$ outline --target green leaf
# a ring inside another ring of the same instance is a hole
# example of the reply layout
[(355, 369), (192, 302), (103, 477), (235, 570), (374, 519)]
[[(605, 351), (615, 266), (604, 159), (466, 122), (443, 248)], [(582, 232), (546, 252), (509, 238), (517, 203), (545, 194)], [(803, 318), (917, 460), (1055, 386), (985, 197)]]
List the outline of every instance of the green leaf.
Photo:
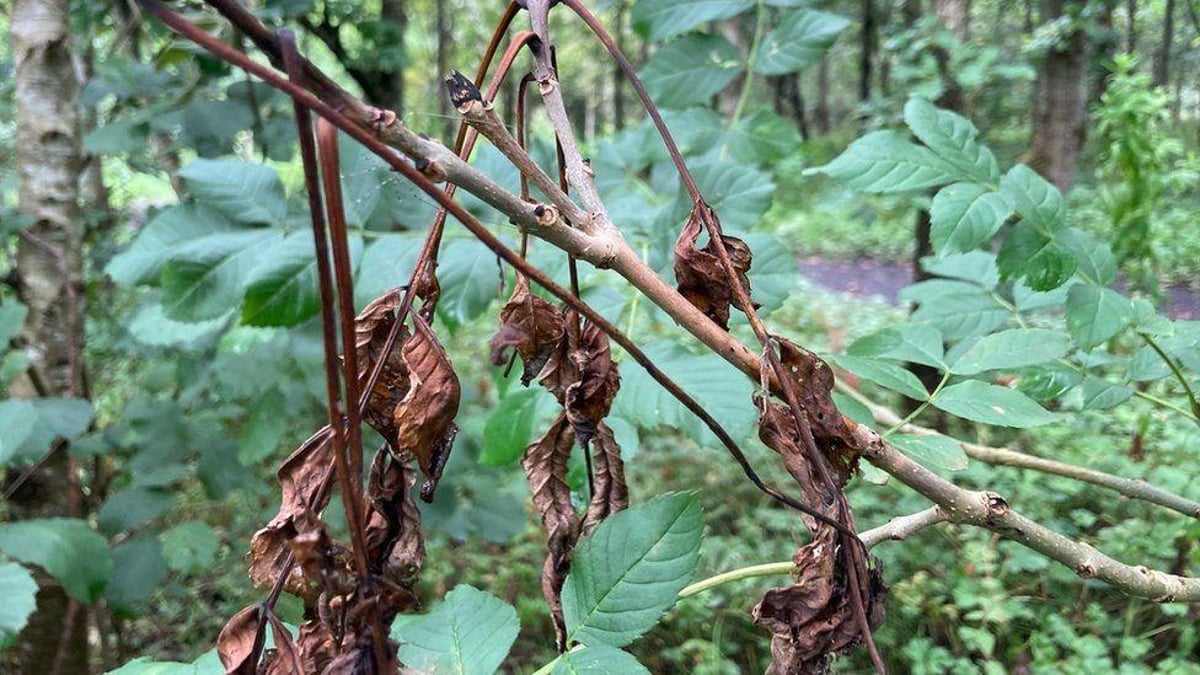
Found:
[(521, 455), (531, 440), (541, 392), (540, 387), (509, 392), (487, 418), (483, 434), (483, 445), (479, 459), (480, 463), (490, 466), (506, 466), (515, 462)]
[[(72, 439), (84, 433), (92, 422), (93, 410), (91, 403), (85, 399), (71, 398), (38, 398), (29, 401), (37, 413), (33, 417), (37, 422), (25, 439), (11, 456), (17, 459), (34, 460), (42, 457), (54, 441), (60, 438)], [(19, 426), (22, 422), (14, 422)]]
[(922, 364), (943, 370), (947, 368), (944, 359), (944, 340), (941, 331), (931, 326), (920, 324), (903, 324), (898, 326), (886, 328), (857, 340), (847, 349), (847, 353), (853, 356), (885, 358)]
[(653, 43), (688, 31), (712, 21), (718, 21), (738, 15), (754, 6), (754, 0), (639, 0), (633, 5), (632, 12), (633, 24), (636, 30)]
[(29, 616), (36, 610), (36, 595), (39, 587), (27, 569), (16, 563), (2, 563), (0, 567), (0, 596), (5, 600), (0, 606), (0, 651), (10, 645), (25, 626)]
[(187, 350), (196, 349), (199, 343), (214, 336), (226, 326), (228, 315), (207, 321), (187, 322), (176, 321), (166, 317), (163, 306), (158, 302), (152, 302), (142, 307), (134, 316), (128, 327), (130, 333), (139, 343), (150, 346), (169, 346)]
[(1066, 206), (1061, 194), (1057, 188), (1027, 166), (1018, 164), (1011, 168), (1000, 180), (1000, 191), (1022, 217), (1036, 228), (1042, 235), (1050, 236), (1062, 229), (1065, 224)]
[(950, 183), (957, 179), (958, 173), (954, 167), (928, 149), (914, 144), (903, 135), (893, 131), (876, 131), (868, 134), (853, 142), (846, 151), (825, 166), (807, 169), (804, 174), (823, 173), (841, 181), (852, 189), (877, 193), (903, 192), (923, 189)]
[(144, 523), (165, 513), (174, 503), (175, 496), (172, 491), (141, 487), (125, 489), (108, 498), (98, 513), (98, 526), (104, 532), (111, 535), (133, 529)]
[[(645, 351), (654, 363), (714, 416), (734, 438), (745, 438), (754, 433), (758, 413), (750, 403), (753, 384), (715, 353), (695, 355), (675, 343), (658, 342), (645, 346)], [(663, 425), (672, 426), (700, 442), (717, 443), (712, 433), (689, 411), (639, 367), (622, 373), (622, 385), (614, 402), (613, 412), (644, 429), (651, 430)]]
[(1087, 284), (1076, 284), (1069, 289), (1066, 304), (1066, 320), (1068, 329), (1080, 347), (1086, 350), (1096, 347), (1114, 336), (1126, 326), (1131, 318), (1132, 310), (1130, 301), (1116, 291)]
[(112, 550), (113, 572), (111, 581), (105, 592), (106, 601), (116, 612), (132, 617), (143, 605), (166, 578), (169, 573), (158, 542), (153, 536), (141, 536), (125, 541)]
[(385, 162), (369, 150), (340, 130), (338, 135), (339, 161), (346, 223), (352, 227), (365, 227), (372, 213), (380, 202), (382, 183), (387, 180), (389, 169)]
[(1088, 282), (1098, 286), (1109, 286), (1116, 282), (1117, 276), (1117, 261), (1109, 245), (1098, 241), (1090, 234), (1076, 229), (1069, 229), (1062, 232), (1059, 238), (1063, 246), (1076, 260), (1078, 273)]
[(283, 237), (277, 230), (256, 229), (229, 232), (220, 232), (191, 242), (180, 250), (162, 272), (163, 304), (165, 314), (170, 318), (182, 321), (201, 321), (221, 317), (241, 303), (245, 283), (265, 252), (274, 251)]
[(1077, 263), (1075, 257), (1058, 243), (1058, 236), (1046, 234), (1028, 220), (1021, 220), (1004, 240), (997, 258), (997, 263), (1002, 276), (1006, 280), (1024, 277), (1029, 287), (1036, 291), (1050, 291), (1067, 282), (1075, 272)]
[(923, 98), (911, 97), (906, 104), (904, 111), (905, 122), (917, 137), (935, 153), (957, 168), (966, 179), (986, 183), (994, 183), (1000, 176), (997, 161), (989, 149), (977, 142), (978, 132), (970, 121), (956, 113), (938, 108)]
[(764, 316), (779, 308), (795, 290), (799, 277), (794, 251), (776, 237), (763, 233), (750, 233), (743, 238), (753, 251), (754, 255), (751, 268), (748, 275), (751, 285), (753, 300), (761, 304), (759, 311)]
[(1012, 208), (1001, 194), (972, 183), (955, 183), (941, 189), (935, 196), (930, 207), (930, 240), (935, 252), (942, 254), (971, 251), (992, 237), (1012, 213)]
[(112, 558), (106, 541), (82, 520), (63, 518), (45, 518), (0, 524), (0, 552), (17, 561), (39, 566), (60, 582), (68, 595), (84, 603), (91, 603), (103, 592), (113, 568)]
[(999, 281), (999, 274), (994, 253), (974, 250), (964, 253), (923, 257), (920, 261), (922, 268), (934, 275), (971, 282), (977, 284), (986, 290), (992, 289)]
[(570, 572), (564, 584), (562, 599), (569, 640), (590, 645), (601, 643), (616, 647), (628, 644), (655, 625), (663, 613), (675, 604), (679, 592), (691, 580), (698, 557), (703, 528), (701, 508), (695, 493), (668, 493), (613, 515), (601, 523), (591, 535), (582, 539), (575, 551)]
[(163, 268), (175, 254), (190, 242), (220, 232), (232, 230), (234, 226), (216, 211), (192, 204), (186, 204), (171, 207), (159, 213), (144, 227), (130, 246), (110, 260), (104, 271), (116, 281), (131, 285), (157, 282)]
[[(728, 230), (747, 230), (757, 225), (770, 206), (776, 188), (769, 174), (754, 167), (727, 161), (719, 161), (713, 157), (709, 156), (692, 166), (693, 177), (708, 203), (720, 216), (723, 226)], [(689, 201), (683, 211), (691, 211)]]
[(11, 340), (20, 333), (25, 321), (28, 311), (25, 305), (17, 301), (10, 301), (0, 304), (0, 352), (6, 350)]
[(691, 34), (670, 42), (658, 50), (642, 70), (641, 75), (645, 85), (658, 106), (666, 108), (683, 108), (691, 105), (705, 103), (713, 96), (725, 88), (743, 68), (741, 57), (736, 48), (721, 36)]
[(181, 169), (179, 173), (189, 191), (202, 203), (215, 209), (236, 223), (283, 225), (286, 209), (284, 189), (276, 170), (266, 165), (235, 160), (213, 160), (197, 159)]
[(986, 335), (967, 350), (951, 367), (953, 373), (965, 375), (977, 374), (989, 370), (1012, 369), (1041, 364), (1064, 356), (1071, 350), (1071, 342), (1068, 336), (1054, 330), (1017, 328)]
[(34, 404), (27, 400), (17, 399), (0, 400), (0, 466), (6, 466), (18, 453), (19, 448), (29, 439), (38, 423), (38, 412)]
[(453, 327), (457, 327), (480, 315), (499, 294), (500, 272), (496, 255), (477, 241), (460, 239), (447, 242), (439, 255), (438, 276), (443, 291), (438, 306), (438, 312)]
[(1099, 410), (1110, 409), (1125, 402), (1133, 396), (1133, 390), (1129, 388), (1102, 378), (1088, 377), (1083, 382), (1082, 388), (1083, 404), (1083, 409)]
[(941, 279), (934, 279), (909, 286), (901, 290), (900, 299), (919, 304), (911, 316), (914, 321), (928, 322), (934, 326), (949, 340), (957, 340), (990, 332), (1008, 320), (1010, 311), (986, 290), (975, 284), (965, 282)]
[(366, 246), (355, 281), (355, 298), (357, 306), (363, 306), (391, 289), (407, 284), (425, 238), (424, 233), (388, 233), (376, 238)]
[(632, 655), (620, 649), (600, 643), (578, 647), (557, 657), (552, 663), (551, 675), (639, 675), (644, 673), (648, 675), (650, 671)]
[(279, 389), (273, 387), (254, 402), (245, 425), (241, 429), (237, 437), (239, 463), (244, 466), (251, 466), (269, 457), (278, 447), (289, 426), (286, 397)]
[(925, 466), (950, 471), (959, 471), (967, 468), (969, 461), (958, 440), (941, 435), (896, 434), (887, 438), (902, 452)]
[(173, 527), (162, 535), (162, 554), (169, 568), (186, 574), (200, 574), (212, 565), (221, 542), (216, 532), (205, 523), (198, 521), (187, 521)]
[(754, 67), (755, 71), (764, 75), (780, 75), (800, 71), (819, 62), (842, 31), (851, 23), (842, 16), (814, 10), (800, 9), (786, 15), (771, 32), (767, 34), (760, 45)]
[(1063, 364), (1056, 363), (1030, 369), (1024, 372), (1017, 385), (1019, 390), (1040, 403), (1051, 401), (1063, 395), (1082, 381), (1082, 376), (1076, 371)]
[(408, 667), (424, 672), (464, 675), (490, 675), (497, 671), (516, 638), (520, 628), (515, 609), (492, 595), (461, 583), (448, 593), (443, 601), (430, 612), (394, 628), (391, 636), (400, 642), (399, 658)]
[(986, 424), (1019, 428), (1027, 428), (1047, 424), (1056, 420), (1057, 416), (1041, 407), (1031, 399), (1016, 390), (975, 380), (969, 380), (943, 389), (932, 401), (935, 407), (962, 418)]
[(873, 358), (844, 355), (829, 356), (836, 365), (884, 388), (898, 392), (914, 400), (922, 401), (928, 398), (928, 394), (918, 378), (908, 370), (898, 365)]
[[(287, 236), (248, 276), (241, 321), (247, 325), (284, 327), (297, 325), (316, 315), (320, 305), (314, 244), (311, 232), (297, 231)], [(347, 236), (352, 268), (362, 256), (363, 240), (360, 235), (352, 233)]]

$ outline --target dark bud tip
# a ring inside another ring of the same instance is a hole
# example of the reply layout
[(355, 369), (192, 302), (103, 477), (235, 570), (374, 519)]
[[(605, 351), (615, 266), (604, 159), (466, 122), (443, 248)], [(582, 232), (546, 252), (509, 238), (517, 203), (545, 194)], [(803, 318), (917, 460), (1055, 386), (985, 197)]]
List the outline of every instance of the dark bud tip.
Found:
[(533, 212), (536, 217), (541, 218), (545, 212), (545, 208), (543, 204), (539, 204), (534, 207)]
[(431, 163), (430, 160), (424, 157), (420, 157), (414, 160), (414, 167), (419, 171), (423, 173), (428, 169)]
[(460, 108), (473, 101), (482, 102), (483, 98), (481, 93), (474, 83), (460, 72), (455, 70), (446, 76), (444, 81), (451, 101), (456, 108)]

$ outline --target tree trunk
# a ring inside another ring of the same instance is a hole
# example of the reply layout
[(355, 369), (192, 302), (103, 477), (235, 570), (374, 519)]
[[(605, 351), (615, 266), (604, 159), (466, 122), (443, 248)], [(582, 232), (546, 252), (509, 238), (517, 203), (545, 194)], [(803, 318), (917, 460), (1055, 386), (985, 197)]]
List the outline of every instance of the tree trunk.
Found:
[(1164, 11), (1164, 19), (1162, 37), (1160, 48), (1156, 54), (1154, 63), (1153, 84), (1157, 87), (1166, 87), (1169, 82), (1169, 70), (1172, 45), (1174, 38), (1174, 10), (1175, 4), (1174, 0), (1166, 0)]
[(1088, 101), (1089, 105), (1098, 104), (1101, 98), (1106, 91), (1111, 79), (1111, 65), (1118, 45), (1118, 36), (1114, 26), (1113, 16), (1116, 6), (1116, 0), (1104, 0), (1096, 17), (1096, 27), (1093, 32), (1095, 57), (1091, 60), (1091, 85)]
[(875, 53), (877, 49), (877, 39), (876, 14), (873, 0), (862, 0), (862, 24), (860, 36), (860, 49), (858, 95), (861, 102), (866, 102), (870, 100), (873, 62)]
[(935, 0), (933, 4), (935, 13), (941, 25), (951, 32), (959, 42), (964, 42), (968, 39), (970, 24), (970, 0)]
[[(19, 296), (29, 309), (22, 335), (31, 359), (29, 373), (13, 384), (13, 396), (83, 396), (82, 222), (78, 201), (82, 164), (77, 104), (78, 86), (73, 66), (68, 0), (15, 0), (12, 5), (11, 28), (16, 107), (16, 170), (20, 180), (19, 207), (35, 223), (22, 234), (17, 255), (16, 280)], [(87, 610), (66, 596), (60, 585), (40, 574), (37, 607), (9, 656), (19, 661), (18, 673), (88, 673)], [(39, 467), (24, 475), (19, 488), (10, 482), (9, 518), (16, 520), (39, 517), (79, 515), (79, 501), (66, 450), (59, 444)]]
[[(1065, 37), (1065, 44), (1046, 53), (1038, 69), (1029, 159), (1029, 165), (1052, 182), (1064, 193), (1070, 188), (1076, 178), (1078, 158), (1085, 136), (1087, 92), (1087, 48), (1086, 35), (1081, 27)], [(1063, 15), (1069, 0), (1043, 0), (1041, 8), (1042, 21), (1051, 21)]]
[(831, 117), (829, 107), (829, 71), (828, 54), (819, 63), (816, 76), (816, 100), (813, 112), (813, 123), (817, 133), (824, 135), (829, 133), (831, 128)]
[(1136, 26), (1137, 0), (1127, 0), (1126, 5), (1126, 53), (1133, 53), (1136, 45)]

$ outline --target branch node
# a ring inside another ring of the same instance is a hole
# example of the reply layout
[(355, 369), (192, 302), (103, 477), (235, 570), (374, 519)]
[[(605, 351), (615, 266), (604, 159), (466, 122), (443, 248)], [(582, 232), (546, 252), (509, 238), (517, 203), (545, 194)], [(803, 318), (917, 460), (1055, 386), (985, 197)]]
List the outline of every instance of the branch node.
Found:
[(369, 108), (370, 123), (373, 128), (378, 136), (383, 130), (396, 124), (398, 120), (397, 113), (389, 109), (373, 108)]
[(552, 75), (538, 80), (538, 84), (539, 94), (542, 96), (548, 96), (558, 87), (558, 80)]
[(445, 76), (444, 82), (452, 104), (461, 112), (469, 103), (476, 102), (482, 105), (484, 102), (482, 94), (476, 85), (459, 71), (455, 70)]
[(445, 169), (440, 162), (423, 157), (419, 157), (414, 160), (414, 167), (429, 179), (435, 182), (442, 182), (446, 181), (448, 177)]
[(540, 203), (534, 206), (533, 212), (537, 219), (538, 225), (542, 227), (550, 227), (559, 220), (559, 212), (557, 208), (552, 205), (544, 204)]

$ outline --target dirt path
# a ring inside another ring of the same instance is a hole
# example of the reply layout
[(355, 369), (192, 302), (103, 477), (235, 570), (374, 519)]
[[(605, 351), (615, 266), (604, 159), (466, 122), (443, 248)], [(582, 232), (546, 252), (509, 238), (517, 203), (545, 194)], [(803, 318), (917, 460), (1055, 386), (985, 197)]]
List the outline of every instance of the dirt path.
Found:
[[(817, 257), (799, 258), (798, 264), (800, 273), (823, 288), (853, 296), (882, 298), (891, 304), (897, 304), (897, 295), (900, 289), (913, 282), (910, 266), (877, 261), (868, 258), (846, 261), (829, 260)], [(1176, 286), (1167, 288), (1169, 295), (1166, 310), (1169, 316), (1178, 319), (1200, 319), (1200, 289)]]

